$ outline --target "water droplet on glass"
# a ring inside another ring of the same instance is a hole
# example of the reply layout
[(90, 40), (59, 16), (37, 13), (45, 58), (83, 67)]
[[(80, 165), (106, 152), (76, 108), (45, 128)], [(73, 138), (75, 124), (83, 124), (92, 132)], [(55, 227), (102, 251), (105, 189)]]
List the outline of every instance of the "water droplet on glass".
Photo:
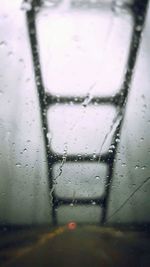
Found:
[(123, 1), (119, 0), (114, 1), (111, 3), (113, 3), (112, 8), (112, 10), (116, 13), (120, 13), (121, 9), (123, 5)]
[(4, 41), (0, 41), (0, 46), (2, 47), (6, 46), (6, 42)]
[(35, 34), (35, 30), (33, 29), (31, 29), (30, 32), (33, 36)]
[(146, 166), (142, 166), (142, 168), (140, 169), (145, 170)]
[(93, 95), (88, 94), (85, 98), (82, 104), (84, 106), (82, 107), (87, 107), (87, 105), (91, 102), (92, 96)]
[(13, 54), (12, 50), (11, 52), (10, 50), (8, 53), (8, 56), (12, 56)]
[(97, 180), (100, 180), (100, 177), (99, 176), (95, 176), (96, 181)]
[(24, 63), (24, 61), (21, 57), (19, 60), (20, 63)]
[(3, 95), (3, 92), (4, 91), (0, 90), (0, 96)]
[(32, 8), (31, 2), (27, 1), (24, 1), (21, 6), (21, 9), (25, 11), (30, 11)]
[(21, 167), (21, 163), (17, 162), (19, 163), (16, 163), (16, 167), (20, 168)]
[(42, 3), (45, 7), (54, 7), (57, 3), (57, 1), (51, 0), (43, 0)]
[(30, 80), (32, 79), (28, 78), (26, 80), (27, 83), (31, 81)]
[(96, 159), (96, 155), (97, 154), (93, 153), (93, 159)]
[(136, 31), (141, 31), (142, 29), (142, 27), (143, 26), (139, 25), (136, 27)]
[(49, 142), (50, 143), (52, 139), (52, 135), (49, 131), (47, 134), (48, 143)]
[(78, 154), (78, 159), (81, 159), (82, 157), (82, 155), (80, 154)]
[(35, 12), (37, 12), (41, 9), (39, 8), (41, 7), (37, 6), (34, 8)]
[(145, 99), (145, 95), (143, 94), (140, 96), (144, 99)]

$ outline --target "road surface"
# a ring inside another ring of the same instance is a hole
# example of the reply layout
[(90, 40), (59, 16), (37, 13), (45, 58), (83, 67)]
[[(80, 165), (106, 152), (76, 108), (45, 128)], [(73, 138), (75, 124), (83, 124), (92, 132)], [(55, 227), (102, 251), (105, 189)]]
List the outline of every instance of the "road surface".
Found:
[(69, 227), (67, 225), (54, 228), (20, 230), (14, 231), (6, 231), (6, 233), (2, 232), (0, 242), (0, 266), (5, 267), (51, 267), (107, 267), (128, 267), (150, 267), (150, 249), (149, 234), (145, 232), (141, 232), (125, 230), (120, 230), (115, 228), (92, 226), (85, 226)]

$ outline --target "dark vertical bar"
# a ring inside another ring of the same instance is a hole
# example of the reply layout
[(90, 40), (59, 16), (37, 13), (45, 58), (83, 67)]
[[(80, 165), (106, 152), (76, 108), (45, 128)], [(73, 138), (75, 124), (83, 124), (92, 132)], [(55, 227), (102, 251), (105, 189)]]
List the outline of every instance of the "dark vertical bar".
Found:
[(107, 220), (108, 207), (109, 203), (111, 187), (113, 178), (113, 174), (115, 165), (115, 160), (118, 147), (119, 141), (118, 143), (118, 138), (120, 138), (120, 133), (123, 121), (123, 117), (122, 117), (117, 127), (112, 140), (111, 146), (113, 146), (112, 151), (111, 151), (109, 160), (108, 169), (106, 180), (105, 188), (104, 203), (102, 209), (102, 214), (100, 222), (102, 224), (104, 224)]
[(107, 217), (109, 200), (112, 181), (113, 176), (114, 162), (116, 155), (118, 144), (116, 141), (117, 134), (121, 134), (121, 129), (124, 118), (125, 113), (125, 109), (127, 102), (129, 92), (133, 75), (133, 73), (137, 57), (138, 50), (140, 45), (141, 37), (144, 25), (148, 3), (148, 0), (140, 1), (142, 0), (135, 0), (135, 1), (132, 7), (132, 12), (134, 21), (132, 39), (131, 37), (130, 49), (128, 57), (127, 68), (125, 75), (125, 76), (122, 89), (120, 91), (120, 109), (122, 116), (122, 118), (118, 126), (114, 135), (112, 144), (115, 146), (112, 157), (109, 164), (108, 169), (108, 174), (106, 184), (106, 188), (104, 202), (104, 206), (102, 210), (102, 214), (101, 223), (103, 224), (107, 222)]
[(122, 98), (120, 101), (122, 107), (125, 107), (127, 100), (128, 95), (132, 79), (138, 51), (141, 39), (141, 35), (143, 30), (146, 14), (148, 4), (148, 0), (135, 0), (135, 2), (132, 8), (133, 19), (134, 21), (132, 39), (131, 37), (130, 49), (128, 58), (127, 67), (123, 84), (121, 91), (120, 91)]
[[(33, 60), (34, 73), (35, 77), (37, 91), (39, 100), (40, 112), (42, 128), (44, 140), (44, 144), (45, 148), (47, 162), (48, 178), (49, 192), (51, 192), (53, 187), (52, 172), (52, 168), (53, 162), (51, 161), (49, 156), (51, 152), (50, 150), (49, 143), (47, 136), (48, 131), (47, 114), (47, 107), (46, 96), (45, 92), (42, 78), (40, 62), (38, 49), (37, 36), (36, 30), (35, 19), (36, 13), (34, 9), (37, 3), (33, 2), (33, 5), (31, 10), (26, 13), (28, 30), (31, 47), (32, 56)], [(56, 224), (56, 220), (55, 207), (54, 208), (52, 204), (52, 216), (53, 224)], [(52, 191), (52, 199), (54, 193)]]

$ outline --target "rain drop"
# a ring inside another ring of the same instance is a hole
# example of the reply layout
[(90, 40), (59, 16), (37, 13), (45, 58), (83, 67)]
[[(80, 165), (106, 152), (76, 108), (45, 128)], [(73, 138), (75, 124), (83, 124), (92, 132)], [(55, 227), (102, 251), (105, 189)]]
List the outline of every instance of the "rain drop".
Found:
[(118, 138), (116, 138), (116, 143), (119, 143), (120, 141), (120, 139)]
[(140, 169), (145, 170), (146, 166), (142, 166), (142, 168)]
[(96, 155), (97, 154), (93, 153), (93, 159), (96, 159)]
[(9, 51), (8, 54), (9, 57), (13, 55), (13, 52), (11, 51)]
[(142, 27), (143, 26), (139, 25), (136, 27), (136, 31), (141, 31), (142, 29)]
[(0, 96), (3, 95), (3, 92), (4, 91), (0, 90)]
[(52, 135), (49, 131), (47, 134), (47, 138), (49, 142), (50, 143), (52, 139)]
[(30, 11), (32, 8), (31, 2), (27, 1), (24, 1), (21, 6), (21, 9), (25, 11)]
[(17, 162), (19, 163), (16, 163), (16, 167), (20, 168), (21, 167), (21, 163)]
[(6, 42), (5, 41), (1, 41), (0, 44), (1, 48), (2, 47), (6, 46)]
[(45, 7), (52, 7), (56, 5), (56, 2), (55, 1), (43, 0), (42, 3)]

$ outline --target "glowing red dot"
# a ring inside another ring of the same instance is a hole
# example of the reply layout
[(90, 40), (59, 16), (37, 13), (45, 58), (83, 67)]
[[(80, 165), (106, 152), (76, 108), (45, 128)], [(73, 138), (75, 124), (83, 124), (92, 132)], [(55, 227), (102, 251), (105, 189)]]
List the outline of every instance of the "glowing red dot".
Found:
[(73, 230), (76, 229), (77, 225), (75, 222), (69, 222), (68, 224), (68, 228), (69, 230)]

